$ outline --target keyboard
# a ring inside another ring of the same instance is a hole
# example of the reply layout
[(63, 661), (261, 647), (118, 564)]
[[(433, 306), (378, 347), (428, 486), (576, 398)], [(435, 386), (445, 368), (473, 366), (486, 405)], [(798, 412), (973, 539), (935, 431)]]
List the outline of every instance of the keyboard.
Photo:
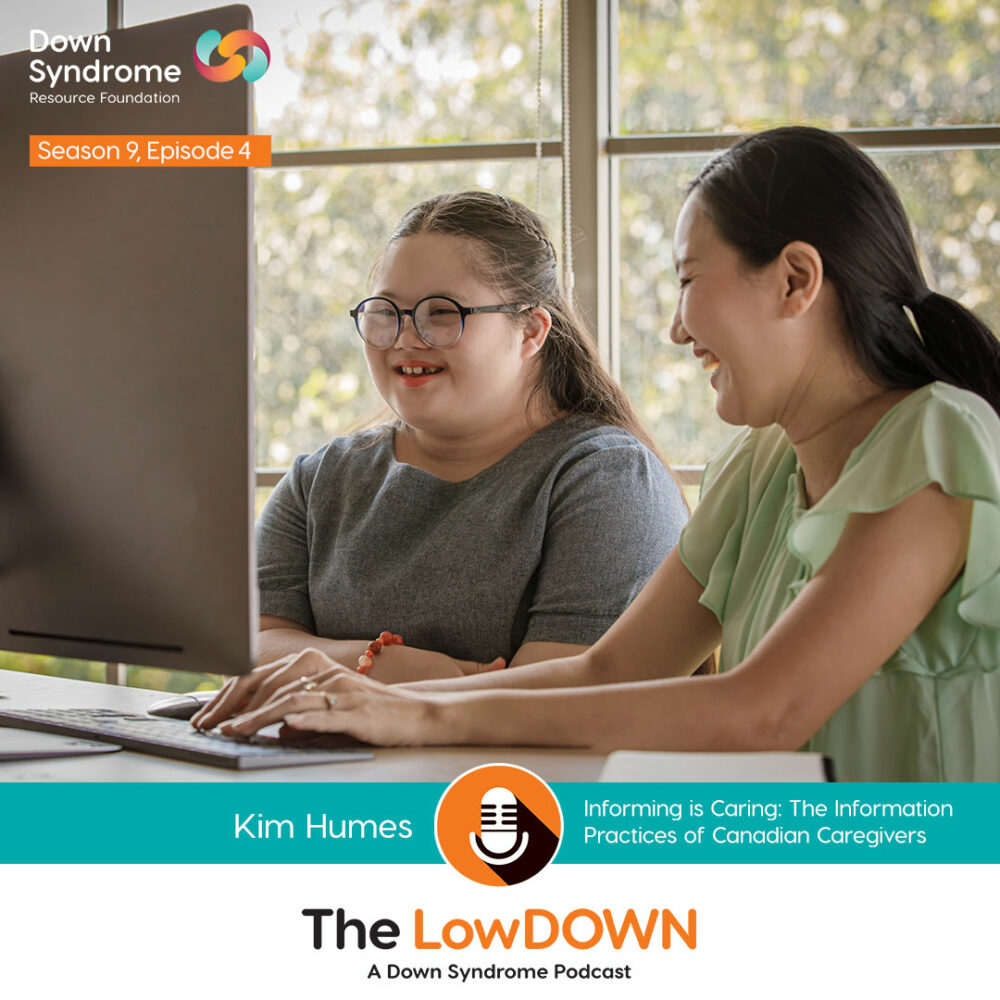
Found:
[(108, 709), (44, 709), (22, 710), (4, 707), (0, 712), (0, 726), (77, 736), (120, 745), (127, 749), (194, 762), (242, 770), (371, 759), (374, 752), (364, 747), (327, 748), (301, 744), (292, 744), (265, 737), (241, 739), (197, 731), (186, 722)]

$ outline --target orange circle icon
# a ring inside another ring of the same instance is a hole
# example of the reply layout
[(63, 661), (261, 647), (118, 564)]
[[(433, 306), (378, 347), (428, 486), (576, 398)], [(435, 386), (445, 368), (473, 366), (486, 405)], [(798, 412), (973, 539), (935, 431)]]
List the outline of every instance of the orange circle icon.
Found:
[(490, 764), (471, 769), (456, 779), (445, 791), (438, 805), (435, 817), (435, 834), (439, 850), (446, 861), (467, 878), (485, 885), (498, 886), (517, 884), (534, 876), (552, 860), (558, 849), (562, 832), (562, 815), (558, 800), (545, 782), (528, 770), (508, 764)]

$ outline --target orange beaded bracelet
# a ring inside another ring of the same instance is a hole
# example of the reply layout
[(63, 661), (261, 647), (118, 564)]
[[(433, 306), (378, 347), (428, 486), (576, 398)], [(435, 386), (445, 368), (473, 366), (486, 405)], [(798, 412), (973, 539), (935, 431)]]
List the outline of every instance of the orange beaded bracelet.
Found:
[(405, 645), (401, 635), (396, 635), (384, 630), (376, 639), (369, 643), (365, 653), (358, 658), (358, 672), (364, 674), (372, 668), (374, 656), (378, 654), (385, 645)]

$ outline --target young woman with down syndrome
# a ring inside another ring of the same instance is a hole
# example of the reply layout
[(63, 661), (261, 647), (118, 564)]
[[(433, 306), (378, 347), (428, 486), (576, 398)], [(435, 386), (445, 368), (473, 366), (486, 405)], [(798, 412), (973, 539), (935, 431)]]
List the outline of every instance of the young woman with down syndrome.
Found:
[[(693, 183), (677, 222), (674, 245), (681, 294), (670, 336), (701, 359), (717, 395), (717, 411), (726, 422), (748, 425), (705, 470), (702, 498), (676, 547), (618, 622), (588, 650), (514, 671), (409, 687), (378, 685), (314, 652), (301, 654), (314, 688), (286, 687), (267, 704), (232, 721), (223, 731), (246, 734), (280, 719), (293, 731), (345, 732), (376, 744), (502, 744), (696, 750), (819, 750), (831, 756), (846, 779), (999, 780), (1000, 768), (1000, 345), (984, 324), (957, 302), (929, 290), (920, 269), (910, 227), (895, 191), (875, 165), (851, 144), (821, 130), (792, 126), (747, 137), (706, 166)], [(721, 644), (719, 675), (686, 676)]]
[(313, 455), (300, 457), (275, 490), (259, 520), (258, 545), (261, 621), (259, 669), (229, 683), (192, 721), (204, 727), (262, 703), (275, 690), (309, 671), (294, 655), (312, 646), (334, 659), (358, 665), (383, 682), (460, 676), (582, 652), (618, 618), (677, 540), (688, 513), (679, 489), (643, 431), (624, 393), (603, 370), (591, 340), (560, 291), (555, 251), (538, 216), (518, 203), (483, 192), (432, 197), (406, 214), (373, 272), (374, 291), (352, 311), (374, 384), (398, 419), (392, 424), (336, 439)]

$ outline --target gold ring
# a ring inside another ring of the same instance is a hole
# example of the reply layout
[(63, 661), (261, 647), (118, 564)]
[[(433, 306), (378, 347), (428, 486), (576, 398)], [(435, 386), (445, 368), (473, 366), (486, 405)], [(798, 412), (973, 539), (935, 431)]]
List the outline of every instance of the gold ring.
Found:
[(315, 681), (311, 679), (304, 681), (302, 686), (304, 691), (312, 691), (316, 689), (317, 685)]
[(326, 700), (327, 709), (331, 709), (335, 707), (337, 700), (337, 696), (329, 692), (322, 692)]

